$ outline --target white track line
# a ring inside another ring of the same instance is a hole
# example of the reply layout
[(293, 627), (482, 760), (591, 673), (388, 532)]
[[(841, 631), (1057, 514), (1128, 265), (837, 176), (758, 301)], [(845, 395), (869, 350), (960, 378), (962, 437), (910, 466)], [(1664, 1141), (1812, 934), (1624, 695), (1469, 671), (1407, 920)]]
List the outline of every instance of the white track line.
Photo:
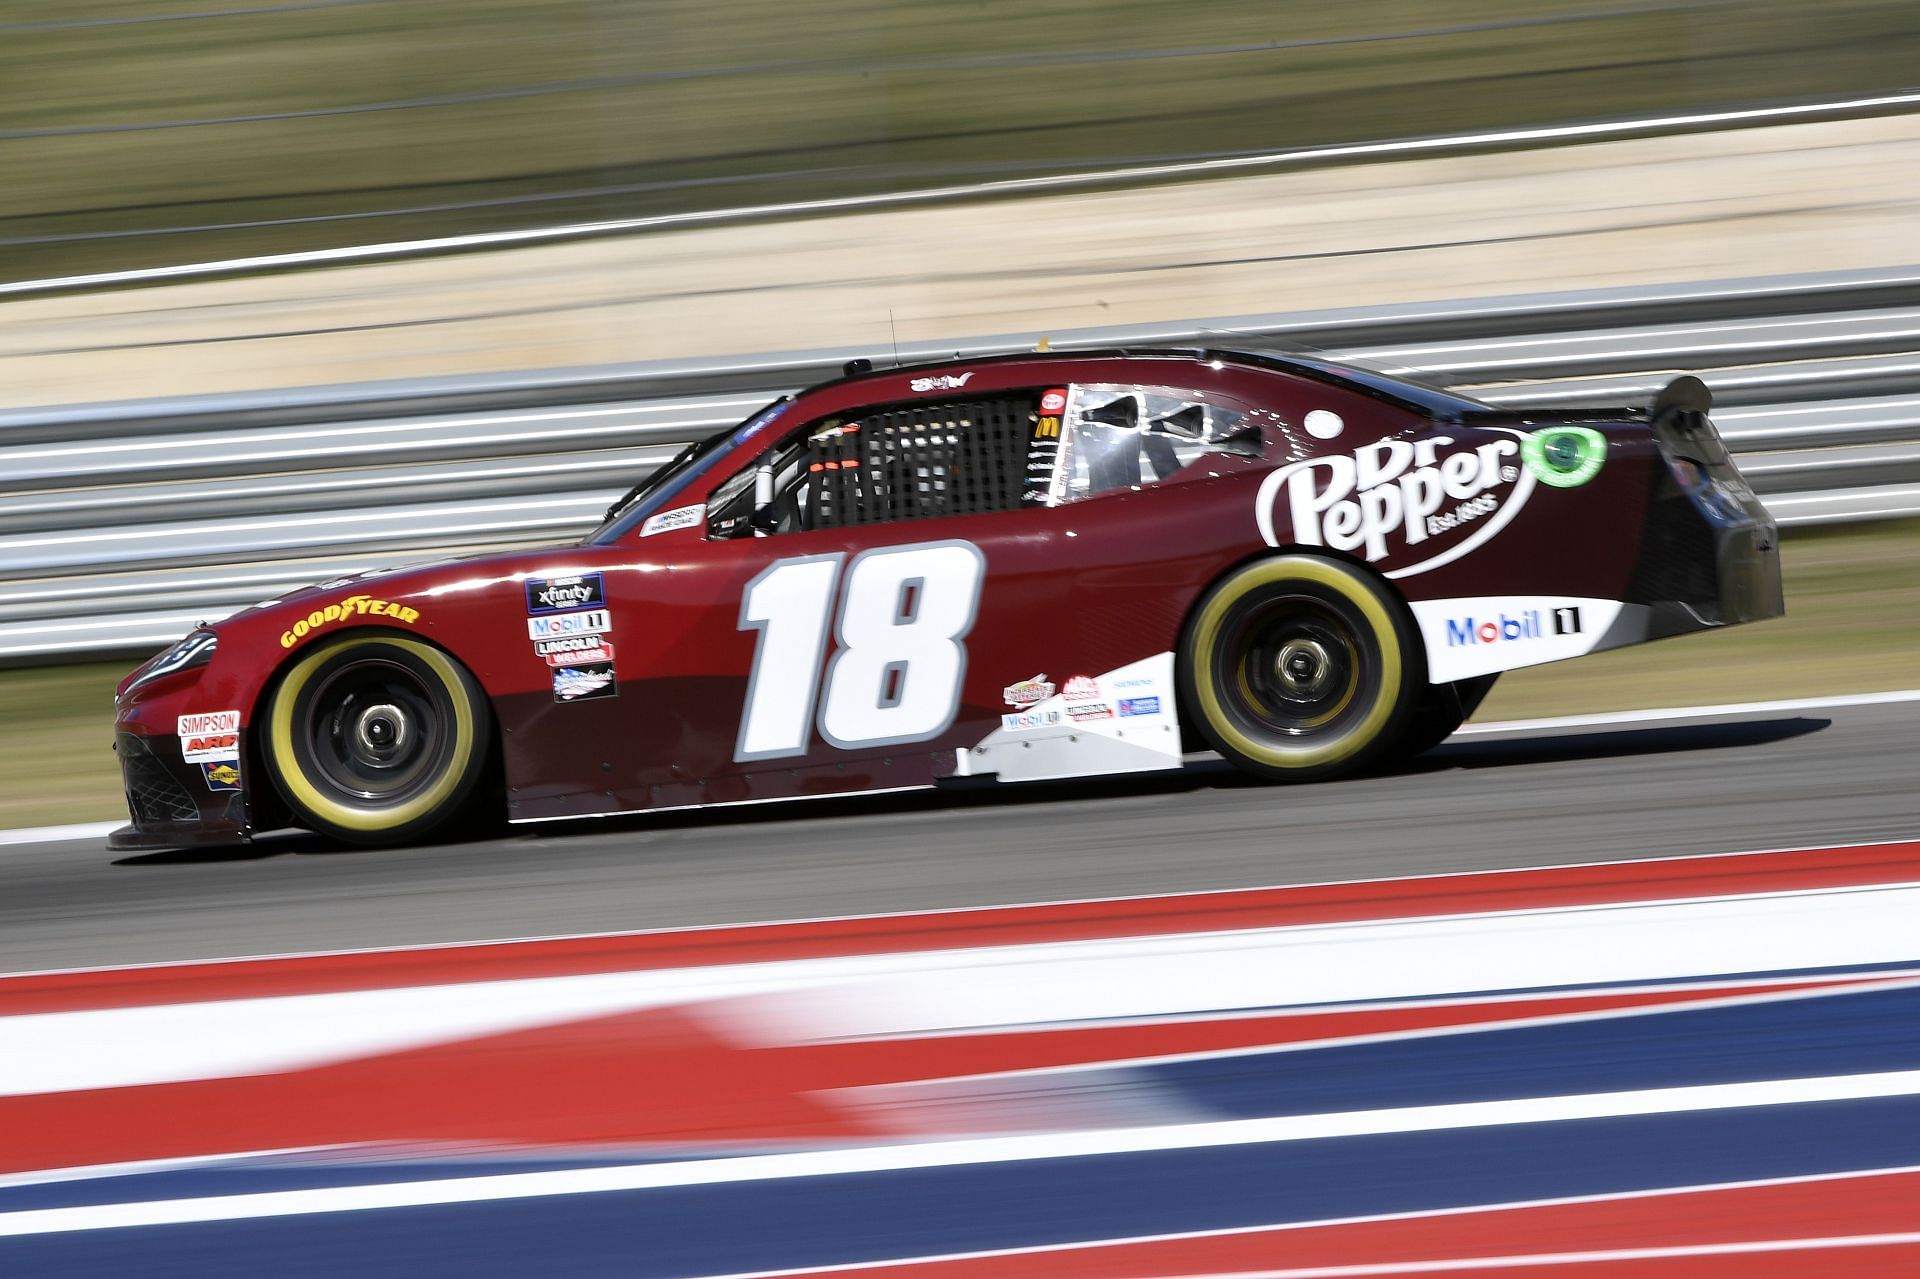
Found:
[(44, 1209), (0, 1213), (0, 1238), (90, 1230), (277, 1218), (325, 1213), (505, 1201), (546, 1196), (620, 1192), (1133, 1153), (1229, 1147), (1288, 1141), (1743, 1108), (1920, 1095), (1920, 1070), (1683, 1087), (1300, 1116), (1168, 1125), (1088, 1132), (1047, 1133), (609, 1167), (599, 1167)]
[(119, 821), (11, 829), (0, 829), (0, 846), (92, 840), (103, 838), (126, 823)]
[(1920, 701), (1920, 688), (1884, 692), (1824, 697), (1669, 708), (1660, 708), (1571, 716), (1470, 724), (1457, 731), (1455, 736), (1520, 732), (1658, 722), (1730, 715), (1777, 713), (1829, 708), (1893, 704)]
[(409, 257), (420, 254), (560, 240), (674, 227), (912, 205), (954, 198), (1009, 195), (1200, 176), (1281, 165), (1442, 153), (1478, 148), (1586, 140), (1819, 117), (1828, 114), (1908, 110), (1920, 106), (1920, 93), (1911, 92), (1787, 106), (1701, 112), (1642, 119), (1537, 127), (1309, 148), (1203, 160), (1170, 162), (1099, 171), (959, 184), (918, 190), (699, 211), (513, 231), (490, 232), (43, 279), (0, 284), (0, 297), (333, 263)]

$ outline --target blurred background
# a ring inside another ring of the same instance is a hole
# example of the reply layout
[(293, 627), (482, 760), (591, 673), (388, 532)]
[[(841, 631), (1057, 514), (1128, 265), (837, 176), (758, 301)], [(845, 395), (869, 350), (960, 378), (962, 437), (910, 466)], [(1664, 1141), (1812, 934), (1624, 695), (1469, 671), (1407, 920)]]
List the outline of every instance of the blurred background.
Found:
[(1637, 0), (1363, 0), (1355, 4), (970, 0), (832, 0), (807, 6), (756, 0), (308, 0), (240, 5), (228, 0), (15, 2), (0, 10), (0, 139), (8, 156), (0, 212), (0, 276), (15, 279), (321, 247), (926, 187), (968, 180), (1397, 137), (1882, 91), (1905, 85), (1920, 51), (1920, 25), (1905, 0)]
[[(769, 353), (926, 351), (1091, 331), (1198, 333), (1203, 322), (1256, 315), (1252, 338), (1370, 352), (1508, 402), (1637, 402), (1673, 368), (1706, 371), (1750, 475), (1789, 520), (1790, 619), (1716, 640), (1710, 670), (1683, 644), (1507, 678), (1483, 718), (1903, 686), (1920, 602), (1912, 513), (1920, 510), (1917, 282), (1920, 136), (1904, 99), (1920, 49), (1920, 12), (1907, 0), (1357, 0), (1346, 5), (973, 0), (682, 3), (678, 0), (70, 0), (0, 3), (0, 704), (6, 722), (38, 727), (0, 740), (0, 825), (110, 818), (119, 810), (107, 730), (113, 678), (188, 626), (306, 580), (447, 551), (562, 539), (681, 441), (737, 417), (748, 399), (830, 371), (831, 358), (768, 360)], [(684, 373), (688, 359), (753, 356), (759, 372), (725, 382)], [(1792, 275), (1826, 285), (1753, 290), (1727, 283)], [(1442, 299), (1478, 309), (1465, 321), (1418, 312)]]

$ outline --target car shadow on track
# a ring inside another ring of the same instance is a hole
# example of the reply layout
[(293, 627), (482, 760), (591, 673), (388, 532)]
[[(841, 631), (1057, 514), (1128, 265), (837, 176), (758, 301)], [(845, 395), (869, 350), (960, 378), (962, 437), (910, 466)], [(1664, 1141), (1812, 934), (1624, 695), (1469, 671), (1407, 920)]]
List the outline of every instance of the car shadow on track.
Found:
[(1453, 768), (1472, 769), (1499, 768), (1684, 752), (1758, 747), (1790, 740), (1827, 729), (1833, 720), (1811, 716), (1775, 719), (1653, 726), (1638, 725), (1521, 735), (1457, 736), (1396, 772), (1426, 773)]
[[(479, 854), (505, 840), (553, 841), (570, 834), (664, 833), (722, 827), (749, 828), (777, 823), (990, 809), (1018, 811), (1021, 807), (1270, 786), (1214, 757), (1198, 757), (1179, 770), (1085, 779), (1003, 784), (984, 778), (924, 790), (882, 795), (827, 797), (795, 802), (628, 815), (496, 831), (405, 849), (371, 849), (339, 845), (305, 832), (289, 831), (265, 835), (248, 845), (148, 852), (117, 859), (114, 866), (165, 867), (250, 862), (291, 855), (351, 859), (361, 855), (406, 856), (442, 852)], [(1482, 738), (1457, 736), (1417, 759), (1362, 773), (1349, 781), (1391, 784), (1395, 777), (1424, 776), (1448, 771), (1520, 767), (1668, 753), (1760, 747), (1817, 732), (1831, 725), (1828, 719), (1797, 718), (1648, 727), (1640, 725)]]

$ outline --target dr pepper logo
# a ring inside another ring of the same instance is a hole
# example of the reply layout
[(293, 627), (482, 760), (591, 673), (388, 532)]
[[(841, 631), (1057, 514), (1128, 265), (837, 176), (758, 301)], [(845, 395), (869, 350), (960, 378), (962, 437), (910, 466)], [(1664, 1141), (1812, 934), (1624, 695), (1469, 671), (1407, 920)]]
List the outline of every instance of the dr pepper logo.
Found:
[[(1535, 477), (1522, 463), (1522, 432), (1501, 433), (1480, 443), (1461, 443), (1448, 436), (1381, 440), (1344, 455), (1332, 455), (1290, 464), (1269, 474), (1260, 491), (1256, 514), (1262, 536), (1270, 545), (1297, 544), (1329, 547), (1389, 566), (1393, 576), (1404, 576), (1448, 562), (1487, 540), (1518, 513), (1535, 486)], [(1290, 522), (1291, 538), (1282, 537), (1283, 520)]]

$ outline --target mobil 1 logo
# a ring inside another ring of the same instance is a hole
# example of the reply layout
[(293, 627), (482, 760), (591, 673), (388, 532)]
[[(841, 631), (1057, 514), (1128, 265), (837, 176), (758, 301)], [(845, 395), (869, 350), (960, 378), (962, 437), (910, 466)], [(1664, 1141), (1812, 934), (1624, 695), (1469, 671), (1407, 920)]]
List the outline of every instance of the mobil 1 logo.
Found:
[(530, 616), (603, 606), (606, 602), (602, 572), (546, 579), (529, 579), (524, 582), (527, 612)]

